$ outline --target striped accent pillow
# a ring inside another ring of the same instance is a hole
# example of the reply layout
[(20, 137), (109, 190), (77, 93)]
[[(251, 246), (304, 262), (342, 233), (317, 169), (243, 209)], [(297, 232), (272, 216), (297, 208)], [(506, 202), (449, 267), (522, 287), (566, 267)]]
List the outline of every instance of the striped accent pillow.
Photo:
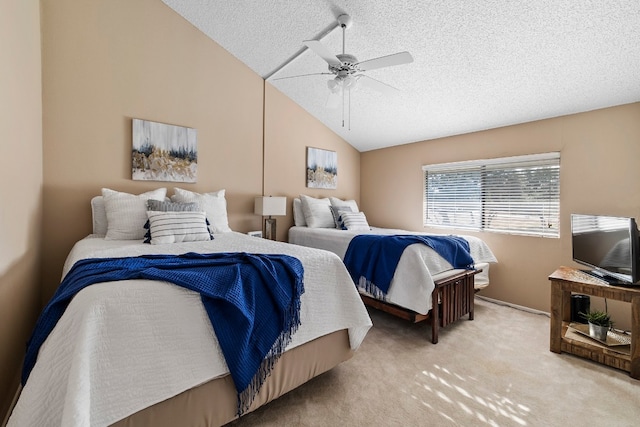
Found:
[(173, 211), (166, 212), (160, 211), (147, 211), (148, 221), (148, 231), (146, 235), (145, 243), (158, 244), (213, 240), (212, 234), (210, 233), (205, 212)]
[(347, 212), (353, 212), (352, 208), (347, 206), (338, 207), (334, 206), (330, 206), (330, 209), (334, 218), (335, 226), (338, 229), (343, 229), (343, 225), (341, 217), (341, 214)]
[(345, 206), (350, 208), (354, 212), (358, 212), (360, 211), (357, 204), (355, 200), (342, 200), (338, 198), (334, 197), (330, 197), (330, 202), (332, 206), (339, 208), (345, 207)]
[(363, 230), (369, 231), (370, 227), (363, 212), (343, 212), (340, 218), (343, 224), (343, 229), (350, 230)]
[(331, 210), (334, 215), (335, 225), (337, 229), (343, 229), (343, 227), (339, 214), (336, 217), (336, 210), (341, 211), (345, 210), (348, 212), (359, 212), (359, 209), (355, 200), (342, 200), (334, 197), (330, 197)]

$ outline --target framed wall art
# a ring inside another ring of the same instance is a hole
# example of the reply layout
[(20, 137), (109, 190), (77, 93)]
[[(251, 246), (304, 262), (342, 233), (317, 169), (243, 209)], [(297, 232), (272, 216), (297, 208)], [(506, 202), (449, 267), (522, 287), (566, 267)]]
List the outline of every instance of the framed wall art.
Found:
[(311, 147), (307, 147), (307, 156), (306, 178), (307, 180), (306, 185), (308, 188), (337, 189), (338, 170), (337, 165), (337, 152)]
[(138, 119), (133, 119), (132, 128), (132, 180), (143, 180), (195, 183), (197, 176), (197, 130), (192, 128), (178, 126)]

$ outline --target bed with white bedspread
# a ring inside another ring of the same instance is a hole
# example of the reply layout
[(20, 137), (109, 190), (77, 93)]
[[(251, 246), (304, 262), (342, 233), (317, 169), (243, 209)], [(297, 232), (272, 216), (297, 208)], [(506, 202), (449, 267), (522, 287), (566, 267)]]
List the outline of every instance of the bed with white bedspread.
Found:
[[(141, 280), (125, 280), (93, 284), (77, 293), (39, 351), (37, 359), (9, 419), (8, 426), (46, 425), (81, 426), (222, 425), (237, 417), (236, 392), (217, 339), (198, 293), (163, 281)], [(304, 268), (304, 292), (300, 298), (300, 325), (250, 407), (251, 411), (351, 357), (371, 326), (371, 321), (340, 258), (328, 252), (260, 239), (236, 232), (213, 233), (214, 240), (152, 245), (138, 240), (113, 240), (94, 234), (76, 242), (64, 265), (63, 278), (77, 261), (89, 258), (134, 257), (149, 254), (175, 255), (193, 252), (200, 253), (237, 252), (290, 255), (301, 261)]]

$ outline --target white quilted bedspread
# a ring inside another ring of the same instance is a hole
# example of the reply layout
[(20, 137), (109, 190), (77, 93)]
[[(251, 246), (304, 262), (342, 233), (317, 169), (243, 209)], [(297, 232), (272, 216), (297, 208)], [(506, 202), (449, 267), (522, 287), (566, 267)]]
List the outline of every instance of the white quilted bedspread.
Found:
[[(398, 263), (389, 291), (384, 300), (423, 314), (427, 314), (431, 308), (431, 295), (435, 286), (434, 277), (453, 269), (452, 265), (439, 255), (431, 248), (423, 244), (414, 244), (408, 246), (404, 251)], [(346, 253), (349, 243), (354, 236), (363, 233), (362, 231), (352, 231), (327, 228), (292, 227), (289, 231), (289, 242), (294, 244), (327, 250), (336, 254), (342, 259)], [(489, 263), (498, 262), (489, 247), (483, 240), (473, 236), (467, 236), (461, 236), (469, 242), (470, 252), (477, 268), (482, 268), (483, 272), (476, 276), (475, 284), (482, 283), (478, 288), (488, 285)], [(373, 228), (366, 234), (429, 234), (395, 229)]]
[[(140, 410), (210, 380), (227, 374), (228, 370), (212, 328), (198, 294), (166, 282), (134, 280), (95, 284), (78, 293), (40, 350), (37, 362), (25, 386), (7, 426), (106, 426)], [(341, 260), (335, 254), (287, 244), (274, 242), (237, 233), (216, 234), (213, 241), (154, 246), (134, 241), (110, 241), (90, 236), (76, 243), (65, 262), (63, 277), (77, 260), (84, 258), (133, 256), (151, 253), (163, 254), (227, 252), (280, 253), (294, 256), (301, 260), (305, 268), (305, 291), (301, 299), (301, 324), (288, 349), (335, 331), (348, 328), (351, 348), (357, 349), (371, 326), (371, 321)]]

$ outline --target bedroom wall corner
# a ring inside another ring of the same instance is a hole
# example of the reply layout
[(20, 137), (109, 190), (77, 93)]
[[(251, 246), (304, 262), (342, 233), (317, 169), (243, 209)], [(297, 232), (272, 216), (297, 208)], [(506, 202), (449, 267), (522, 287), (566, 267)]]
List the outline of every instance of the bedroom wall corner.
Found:
[[(124, 1), (120, 0), (41, 0), (43, 28), (44, 193), (43, 300), (48, 300), (59, 282), (63, 263), (73, 243), (91, 232), (90, 199), (106, 187), (135, 194), (165, 186), (170, 196), (176, 186), (196, 192), (209, 192), (225, 188), (231, 229), (243, 232), (258, 228), (261, 220), (253, 214), (253, 200), (262, 190), (262, 79), (251, 70), (162, 2), (157, 0)], [(131, 177), (132, 118), (196, 128), (198, 144), (198, 168), (197, 183), (133, 181)]]
[[(264, 195), (287, 196), (287, 217), (277, 217), (277, 240), (288, 241), (288, 230), (293, 224), (293, 199), (302, 193), (314, 197), (335, 197), (343, 199), (355, 199), (359, 204), (360, 198), (360, 153), (353, 147), (269, 83), (265, 82), (265, 114)], [(312, 147), (336, 151), (338, 160), (338, 183), (336, 189), (314, 189), (306, 187), (306, 147)]]
[(40, 309), (40, 252), (42, 216), (42, 110), (40, 5), (38, 0), (6, 0), (0, 4), (0, 63), (2, 67), (0, 74), (0, 134), (2, 138), (0, 145), (0, 158), (4, 159), (0, 172), (0, 196), (2, 203), (0, 211), (0, 421), (4, 420), (17, 389), (21, 364), (24, 356), (25, 344), (29, 337)]

